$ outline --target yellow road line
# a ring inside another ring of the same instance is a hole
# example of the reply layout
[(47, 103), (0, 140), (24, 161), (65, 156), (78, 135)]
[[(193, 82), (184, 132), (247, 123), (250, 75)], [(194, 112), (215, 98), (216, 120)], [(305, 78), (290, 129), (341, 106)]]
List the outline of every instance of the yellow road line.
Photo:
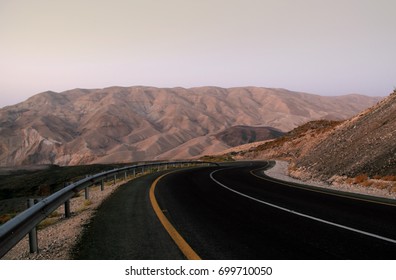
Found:
[[(262, 180), (266, 180), (290, 187), (295, 188), (301, 189), (313, 192), (321, 193), (329, 195), (351, 199), (361, 201), (367, 202), (384, 205), (389, 206), (396, 207), (396, 205), (394, 204), (383, 202), (368, 199), (353, 197), (351, 192), (351, 196), (347, 195), (332, 193), (333, 192), (328, 192), (324, 190), (319, 190), (297, 186), (282, 181), (267, 179), (269, 178), (264, 178), (255, 174), (254, 173), (254, 172), (264, 168), (259, 168), (250, 171), (250, 174)], [(312, 186), (312, 188), (320, 188), (318, 187)]]
[(187, 259), (192, 260), (202, 260), (199, 256), (178, 232), (174, 227), (169, 221), (163, 213), (156, 199), (155, 194), (155, 189), (159, 181), (164, 177), (175, 171), (169, 172), (159, 177), (153, 182), (151, 186), (149, 195), (152, 206), (158, 218), (170, 236), (174, 241), (178, 247), (186, 257)]

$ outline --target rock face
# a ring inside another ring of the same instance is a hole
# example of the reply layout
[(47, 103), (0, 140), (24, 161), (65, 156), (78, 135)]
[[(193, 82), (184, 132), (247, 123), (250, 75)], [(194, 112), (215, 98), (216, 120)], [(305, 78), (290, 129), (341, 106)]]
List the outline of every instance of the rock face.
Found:
[(34, 164), (48, 164), (73, 165), (90, 163), (121, 162), (162, 159), (187, 158), (220, 151), (230, 147), (215, 135), (219, 132), (236, 125), (267, 126), (286, 131), (310, 120), (327, 118), (332, 119), (345, 119), (376, 103), (378, 98), (353, 95), (334, 97), (324, 97), (278, 89), (256, 88), (252, 87), (227, 89), (214, 87), (207, 87), (187, 89), (182, 88), (124, 87), (111, 87), (111, 88), (88, 90), (76, 89), (60, 93), (46, 92), (36, 95), (21, 103), (0, 109), (0, 166), (12, 166)]
[(317, 177), (321, 177), (326, 180), (334, 175), (353, 177), (362, 174), (373, 176), (378, 175), (383, 176), (396, 174), (396, 145), (395, 141), (396, 133), (396, 93), (393, 93), (387, 98), (356, 116), (344, 122), (335, 128), (326, 138), (316, 143), (314, 147), (296, 161), (296, 165), (301, 169), (307, 171)]

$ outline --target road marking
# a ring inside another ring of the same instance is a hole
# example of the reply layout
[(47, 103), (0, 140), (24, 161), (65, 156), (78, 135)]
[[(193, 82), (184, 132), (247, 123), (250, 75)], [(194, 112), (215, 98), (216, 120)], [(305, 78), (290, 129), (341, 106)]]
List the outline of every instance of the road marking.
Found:
[(283, 185), (294, 188), (301, 189), (313, 192), (321, 193), (345, 198), (361, 201), (367, 202), (384, 205), (389, 206), (396, 207), (396, 204), (394, 204), (383, 202), (368, 199), (360, 198), (352, 196), (352, 192), (351, 195), (347, 195), (339, 194), (318, 189), (312, 189), (315, 188), (320, 188), (318, 187), (312, 186), (312, 188), (307, 188), (300, 186), (293, 185), (287, 182), (285, 182), (281, 180), (273, 180), (269, 175), (268, 177), (270, 178), (264, 178), (258, 175), (254, 174), (254, 172), (264, 168), (260, 168), (250, 171), (250, 174), (262, 180), (266, 180)]
[(151, 204), (158, 218), (170, 236), (174, 241), (178, 247), (186, 257), (187, 259), (192, 260), (202, 260), (199, 256), (178, 232), (165, 216), (158, 203), (155, 196), (155, 189), (159, 181), (164, 177), (174, 172), (176, 172), (172, 171), (162, 175), (155, 180), (150, 187), (150, 191), (149, 195)]
[(216, 183), (222, 187), (239, 195), (247, 198), (262, 204), (278, 209), (292, 214), (306, 218), (326, 224), (358, 233), (385, 241), (396, 244), (396, 240), (385, 237), (375, 234), (367, 232), (357, 229), (339, 224), (325, 220), (289, 209), (267, 202), (258, 199), (245, 194), (228, 187), (217, 180), (213, 176), (214, 173), (227, 169), (226, 167), (222, 169), (216, 170), (210, 173), (210, 178)]

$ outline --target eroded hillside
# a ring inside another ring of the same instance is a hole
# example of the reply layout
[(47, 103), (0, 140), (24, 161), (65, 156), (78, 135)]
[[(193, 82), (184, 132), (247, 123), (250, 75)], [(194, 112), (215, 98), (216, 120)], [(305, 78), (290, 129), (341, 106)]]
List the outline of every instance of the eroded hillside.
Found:
[(331, 134), (316, 145), (305, 154), (297, 159), (296, 166), (302, 171), (308, 172), (315, 176), (327, 179), (335, 175), (354, 177), (360, 174), (365, 174), (372, 177), (377, 176), (396, 175), (396, 146), (395, 142), (396, 132), (396, 93), (394, 93), (375, 106), (367, 110), (343, 123), (333, 130)]
[(216, 134), (233, 126), (239, 125), (272, 127), (282, 131), (290, 130), (301, 124), (314, 119), (345, 119), (376, 103), (378, 98), (353, 95), (334, 97), (326, 97), (277, 89), (258, 88), (252, 87), (227, 89), (214, 87), (207, 87), (187, 89), (182, 88), (124, 87), (112, 87), (104, 89), (88, 90), (76, 89), (60, 93), (50, 92), (41, 93), (19, 104), (0, 109), (0, 165), (7, 166), (34, 164), (47, 164), (70, 165), (93, 163), (126, 162), (161, 159), (189, 158), (201, 155), (219, 152), (229, 148), (228, 144), (219, 139)]

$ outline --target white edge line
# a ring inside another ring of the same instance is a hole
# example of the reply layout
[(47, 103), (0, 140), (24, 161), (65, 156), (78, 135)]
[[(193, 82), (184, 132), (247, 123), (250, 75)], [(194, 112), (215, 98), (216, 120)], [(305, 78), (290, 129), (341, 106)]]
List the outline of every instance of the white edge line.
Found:
[(228, 168), (224, 168), (222, 169), (216, 170), (210, 173), (210, 178), (216, 183), (226, 189), (235, 193), (239, 195), (268, 206), (287, 212), (303, 217), (323, 223), (358, 233), (385, 241), (395, 244), (396, 244), (396, 240), (385, 237), (375, 234), (367, 232), (346, 226), (325, 220), (305, 214), (292, 210), (283, 207), (267, 202), (263, 201), (240, 192), (228, 187), (217, 180), (213, 177), (213, 174), (219, 171), (221, 171), (226, 169)]

